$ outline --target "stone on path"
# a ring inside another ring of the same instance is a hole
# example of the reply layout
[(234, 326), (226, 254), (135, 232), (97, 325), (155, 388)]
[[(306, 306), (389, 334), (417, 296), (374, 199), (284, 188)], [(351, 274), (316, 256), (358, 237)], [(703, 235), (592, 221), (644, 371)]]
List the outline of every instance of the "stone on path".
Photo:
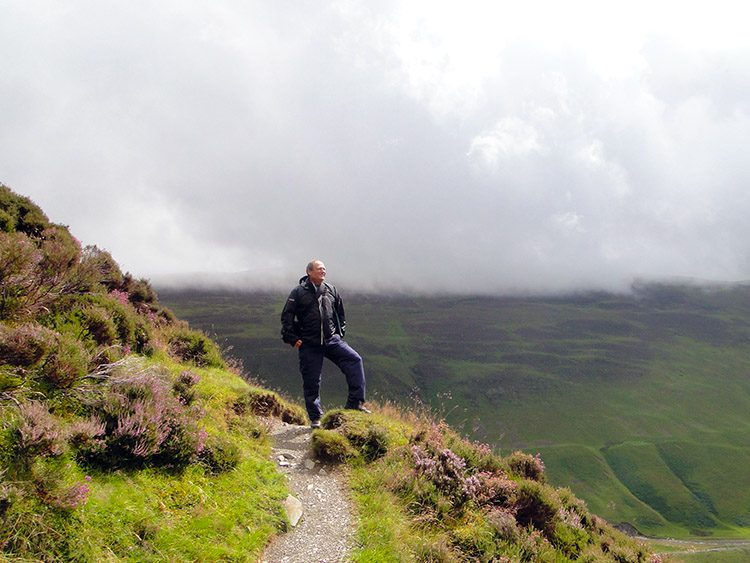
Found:
[(282, 503), (283, 507), (291, 524), (292, 527), (296, 527), (303, 513), (302, 503), (297, 498), (290, 494), (286, 498)]

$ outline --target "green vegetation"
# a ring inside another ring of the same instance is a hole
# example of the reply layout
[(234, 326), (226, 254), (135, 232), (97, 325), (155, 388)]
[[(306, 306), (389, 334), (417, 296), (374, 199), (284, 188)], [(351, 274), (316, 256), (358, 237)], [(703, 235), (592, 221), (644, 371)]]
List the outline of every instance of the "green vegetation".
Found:
[[(442, 414), (448, 423), (473, 439), (492, 444), (500, 453), (521, 450), (543, 456), (551, 483), (570, 487), (595, 513), (613, 523), (625, 523), (651, 536), (750, 538), (749, 512), (750, 404), (750, 286), (703, 287), (688, 285), (636, 284), (631, 295), (590, 294), (551, 298), (426, 297), (350, 295), (341, 287), (347, 306), (348, 340), (365, 357), (369, 396), (381, 401), (394, 400), (407, 409), (420, 404)], [(300, 388), (296, 354), (278, 338), (279, 316), (286, 295), (219, 292), (161, 291), (161, 300), (197, 327), (211, 331), (222, 345), (230, 348), (250, 373), (290, 396), (298, 396)], [(334, 368), (324, 372), (323, 401), (328, 408), (345, 404), (344, 384)]]
[[(93, 247), (81, 248), (64, 227), (52, 224), (32, 203), (0, 185), (0, 402), (0, 562), (162, 562), (257, 561), (270, 538), (288, 527), (280, 502), (288, 495), (284, 479), (269, 459), (269, 416), (294, 424), (307, 423), (304, 410), (275, 392), (248, 382), (211, 339), (162, 307), (149, 283), (122, 273), (109, 255)], [(470, 442), (430, 415), (384, 404), (372, 416), (356, 411), (329, 410), (311, 441), (319, 458), (346, 464), (360, 520), (355, 561), (478, 562), (659, 562), (646, 545), (632, 540), (592, 514), (570, 491), (549, 485), (540, 457), (518, 451), (501, 459), (486, 445)]]
[(744, 549), (742, 550), (710, 551), (700, 551), (693, 553), (686, 554), (682, 553), (677, 556), (672, 556), (682, 563), (746, 563), (750, 558), (750, 550)]
[(518, 452), (504, 458), (497, 457), (486, 445), (468, 441), (430, 416), (387, 405), (369, 416), (355, 411), (332, 410), (322, 420), (323, 429), (312, 432), (317, 454), (330, 459), (347, 459), (353, 491), (360, 511), (359, 548), (354, 551), (354, 561), (388, 563), (419, 561), (460, 562), (475, 561), (503, 563), (526, 561), (545, 561), (562, 563), (570, 561), (617, 562), (661, 561), (645, 545), (635, 542), (594, 515), (568, 489), (556, 488), (547, 483), (543, 464), (538, 457)]
[[(87, 561), (256, 561), (270, 538), (288, 527), (280, 502), (289, 492), (270, 459), (269, 416), (294, 424), (306, 423), (304, 410), (277, 392), (247, 381), (235, 360), (226, 357), (212, 339), (182, 321), (160, 303), (150, 283), (123, 273), (109, 254), (94, 247), (82, 248), (63, 226), (52, 224), (32, 202), (0, 185), (0, 561), (13, 563)], [(346, 464), (359, 517), (356, 561), (489, 562), (661, 562), (647, 545), (632, 540), (595, 515), (568, 489), (554, 485), (540, 457), (517, 449), (502, 458), (488, 446), (464, 438), (423, 407), (395, 407), (385, 401), (373, 415), (331, 409), (313, 435), (313, 448), (318, 457)], [(736, 512), (735, 529), (746, 527), (746, 509), (740, 500), (716, 496), (710, 486), (713, 473), (731, 481), (735, 473), (715, 459), (701, 467), (690, 462), (701, 441), (674, 439), (656, 442), (632, 441), (569, 450), (556, 445), (560, 458), (595, 456), (611, 484), (638, 482), (629, 463), (638, 461), (637, 470), (654, 468), (645, 484), (658, 484), (665, 467), (675, 476), (669, 483), (704, 516), (724, 527), (723, 513)], [(424, 351), (441, 342), (435, 335), (415, 345), (405, 324), (390, 318), (382, 326), (386, 343), (378, 355), (390, 366), (404, 365), (393, 378), (417, 376), (425, 386)], [(715, 442), (714, 456), (735, 455), (740, 471), (747, 468), (746, 450), (728, 443), (735, 436), (728, 427), (717, 433), (700, 423), (700, 431), (726, 436), (727, 442)], [(647, 486), (627, 493), (644, 505), (659, 495)], [(451, 386), (437, 379), (433, 386), (448, 400)], [(258, 321), (250, 332), (259, 339), (265, 330)], [(260, 308), (277, 311), (275, 297)], [(453, 356), (453, 366), (459, 373), (466, 367)], [(416, 399), (426, 400), (421, 386), (414, 389)]]
[(280, 502), (289, 492), (270, 459), (267, 414), (293, 421), (304, 422), (304, 411), (274, 393), (256, 388), (228, 369), (215, 343), (160, 305), (149, 283), (122, 273), (109, 254), (94, 247), (82, 248), (63, 226), (52, 224), (33, 203), (0, 185), (0, 431), (0, 561), (16, 562), (111, 561), (255, 561), (270, 537), (288, 526)]

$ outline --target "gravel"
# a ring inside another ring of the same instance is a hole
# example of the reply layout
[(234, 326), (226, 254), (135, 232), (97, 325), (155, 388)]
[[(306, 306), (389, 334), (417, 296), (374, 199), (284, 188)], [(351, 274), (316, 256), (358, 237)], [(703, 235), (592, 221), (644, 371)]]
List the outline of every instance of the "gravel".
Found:
[(290, 491), (302, 504), (302, 514), (298, 524), (289, 531), (274, 538), (261, 559), (261, 563), (341, 563), (349, 561), (348, 556), (352, 544), (354, 531), (351, 504), (345, 492), (345, 477), (341, 469), (335, 466), (321, 463), (313, 458), (310, 443), (311, 431), (309, 427), (291, 425), (275, 420), (271, 432), (274, 443), (272, 455), (279, 471), (288, 478)]

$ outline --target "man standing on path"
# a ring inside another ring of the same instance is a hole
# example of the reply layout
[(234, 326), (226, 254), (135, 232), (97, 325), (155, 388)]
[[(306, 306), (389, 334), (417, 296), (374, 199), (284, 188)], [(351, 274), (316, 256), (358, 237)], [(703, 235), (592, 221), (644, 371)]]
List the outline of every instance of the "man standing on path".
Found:
[(325, 282), (326, 268), (321, 260), (313, 260), (307, 266), (307, 274), (291, 292), (281, 314), (281, 333), (283, 341), (298, 349), (300, 370), (303, 381), (303, 391), (306, 407), (312, 428), (318, 428), (323, 414), (320, 398), (321, 374), (324, 357), (330, 359), (345, 375), (348, 386), (348, 396), (345, 408), (371, 412), (364, 407), (365, 397), (365, 379), (362, 357), (343, 340), (346, 324), (343, 303), (335, 287)]

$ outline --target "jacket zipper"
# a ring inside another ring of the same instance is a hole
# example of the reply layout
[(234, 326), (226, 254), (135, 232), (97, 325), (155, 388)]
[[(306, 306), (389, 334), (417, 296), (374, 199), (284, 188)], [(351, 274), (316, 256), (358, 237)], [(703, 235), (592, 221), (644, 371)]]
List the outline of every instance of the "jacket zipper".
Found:
[(320, 294), (317, 297), (318, 306), (319, 310), (320, 324), (320, 334), (321, 338), (320, 344), (323, 345), (325, 344), (324, 337), (324, 328), (323, 330), (324, 324), (323, 317), (322, 300), (324, 288), (321, 286)]

